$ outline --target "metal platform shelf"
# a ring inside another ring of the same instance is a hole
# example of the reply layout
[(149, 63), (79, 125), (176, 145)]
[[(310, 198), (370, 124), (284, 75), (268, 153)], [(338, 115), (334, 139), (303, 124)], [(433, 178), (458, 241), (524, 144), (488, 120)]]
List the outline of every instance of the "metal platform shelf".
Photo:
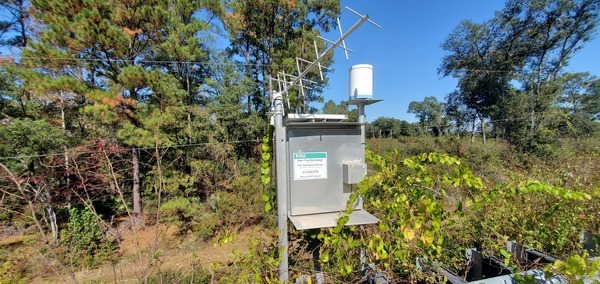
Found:
[(300, 114), (290, 113), (284, 119), (284, 124), (298, 122), (338, 122), (343, 121), (348, 119), (347, 115), (337, 114)]
[[(339, 218), (344, 215), (337, 213), (321, 213), (323, 214), (318, 214), (295, 216), (290, 216), (289, 218), (298, 230), (305, 230), (309, 229), (320, 228), (335, 227)], [(363, 225), (376, 223), (379, 221), (376, 217), (364, 210), (354, 210), (349, 216), (349, 220), (345, 225)]]

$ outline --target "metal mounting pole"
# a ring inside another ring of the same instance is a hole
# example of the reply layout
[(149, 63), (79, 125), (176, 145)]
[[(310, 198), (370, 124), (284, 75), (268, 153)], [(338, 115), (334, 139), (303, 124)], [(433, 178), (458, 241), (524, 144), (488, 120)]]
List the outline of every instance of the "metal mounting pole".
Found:
[(289, 277), (288, 268), (288, 225), (287, 221), (288, 217), (287, 169), (286, 142), (286, 132), (283, 126), (283, 116), (284, 112), (283, 101), (283, 92), (278, 92), (274, 94), (273, 102), (274, 110), (275, 134), (275, 138), (276, 164), (278, 165), (276, 173), (277, 181), (277, 206), (279, 237), (279, 247), (281, 254), (281, 262), (279, 266), (279, 279), (282, 283), (286, 283)]
[(357, 103), (358, 115), (358, 121), (361, 125), (361, 143), (365, 148), (366, 144), (366, 138), (365, 134), (366, 130), (365, 121), (365, 107), (366, 103), (364, 102), (359, 102)]

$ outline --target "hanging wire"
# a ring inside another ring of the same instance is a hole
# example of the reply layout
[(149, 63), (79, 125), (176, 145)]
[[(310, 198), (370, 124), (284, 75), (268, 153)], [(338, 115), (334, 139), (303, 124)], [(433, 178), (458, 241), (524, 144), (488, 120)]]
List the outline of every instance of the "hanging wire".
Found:
[[(218, 145), (250, 143), (258, 143), (262, 140), (259, 137), (254, 139), (242, 140), (226, 142), (212, 142), (188, 144), (184, 144), (153, 147), (136, 147), (124, 148), (124, 151), (133, 150), (148, 150), (161, 149), (178, 148), (195, 147), (211, 145)], [(28, 155), (8, 156), (0, 157), (0, 160), (23, 159), (31, 158), (52, 157), (77, 154), (89, 154), (103, 152), (101, 151), (67, 151), (67, 153), (54, 153), (50, 154)], [(404, 126), (400, 126), (399, 129), (413, 129), (417, 130), (427, 128), (437, 127), (439, 126), (434, 124), (432, 125), (426, 125)], [(486, 120), (487, 123), (491, 123), (503, 121), (508, 121), (529, 120), (531, 117), (522, 117), (518, 118), (514, 118), (490, 120)], [(454, 126), (451, 124), (438, 125), (444, 127)], [(389, 130), (383, 130), (381, 131), (389, 132)], [(376, 133), (375, 131), (371, 131), (371, 133)]]
[[(34, 57), (28, 56), (6, 55), (0, 55), (0, 61), (5, 60), (10, 60), (14, 61), (19, 60), (55, 61), (90, 62), (104, 62), (127, 63), (141, 63), (164, 64), (196, 64), (218, 66), (256, 66), (285, 67), (289, 67), (288, 65), (278, 64), (247, 63), (239, 62), (224, 62), (226, 61), (217, 62), (209, 60), (159, 60), (137, 59), (117, 59), (95, 58), (79, 58), (57, 57)], [(473, 69), (470, 69), (468, 70), (462, 70), (456, 71), (457, 74), (480, 73), (509, 73), (515, 71), (505, 70)]]
[[(213, 145), (226, 145), (248, 143), (254, 142), (255, 143), (259, 143), (262, 139), (257, 138), (255, 139), (243, 140), (227, 142), (209, 142), (203, 143), (185, 144), (164, 146), (148, 147), (137, 147), (123, 148), (124, 151), (139, 150), (150, 150), (161, 149), (178, 148), (195, 147)], [(87, 151), (77, 151), (71, 150), (66, 152), (60, 153), (45, 154), (33, 155), (28, 155), (10, 156), (0, 157), (0, 160), (6, 160), (23, 159), (32, 158), (53, 157), (69, 155), (82, 154), (89, 154), (105, 152), (103, 150)]]
[[(125, 63), (142, 63), (165, 64), (196, 64), (218, 66), (258, 66), (265, 67), (263, 66), (280, 67), (289, 67), (288, 65), (276, 64), (249, 63), (237, 62), (224, 62), (226, 61), (217, 62), (209, 60), (157, 60), (135, 59), (112, 59), (90, 58), (78, 58), (56, 57), (29, 57), (10, 55), (0, 55), (0, 61), (14, 60), (29, 60), (44, 61), (87, 62), (102, 62)], [(21, 63), (13, 62), (12, 63), (20, 64)]]

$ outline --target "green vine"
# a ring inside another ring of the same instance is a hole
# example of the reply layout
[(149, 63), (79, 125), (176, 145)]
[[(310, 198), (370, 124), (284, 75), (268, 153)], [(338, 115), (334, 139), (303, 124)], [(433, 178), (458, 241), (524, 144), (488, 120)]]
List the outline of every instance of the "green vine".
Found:
[(271, 186), (271, 156), (273, 143), (272, 136), (273, 138), (274, 127), (271, 125), (269, 125), (266, 132), (265, 136), (263, 138), (263, 142), (261, 146), (262, 154), (261, 178), (262, 186), (262, 198), (265, 203), (265, 211), (267, 212), (273, 209), (273, 205), (274, 193)]
[[(585, 253), (582, 255), (575, 255), (571, 256), (564, 261), (558, 260), (553, 264), (548, 266), (543, 270), (550, 275), (563, 275), (568, 279), (570, 283), (600, 283), (599, 278), (600, 280), (600, 259), (590, 259), (588, 255)], [(587, 278), (590, 282), (584, 282)]]
[[(392, 157), (382, 157), (367, 150), (367, 158), (376, 172), (365, 178), (358, 186), (358, 192), (352, 195), (348, 204), (353, 204), (360, 194), (368, 207), (380, 220), (377, 226), (364, 229), (345, 225), (352, 210), (350, 205), (338, 221), (337, 226), (322, 233), (317, 236), (324, 244), (321, 255), (321, 262), (333, 265), (343, 278), (360, 269), (355, 260), (360, 249), (365, 251), (369, 260), (381, 268), (406, 279), (419, 279), (424, 276), (416, 269), (415, 259), (437, 260), (441, 255), (444, 242), (443, 226), (455, 221), (449, 216), (463, 209), (459, 205), (450, 206), (446, 200), (448, 190), (478, 191), (483, 187), (481, 180), (473, 175), (466, 164), (451, 156), (439, 153), (428, 153), (397, 161), (398, 151), (394, 152)], [(452, 206), (455, 210), (448, 210)]]
[[(374, 172), (359, 183), (357, 192), (352, 194), (345, 211), (341, 213), (336, 227), (324, 230), (315, 237), (322, 241), (320, 261), (337, 274), (341, 281), (352, 281), (355, 274), (360, 270), (359, 253), (363, 251), (368, 263), (374, 263), (376, 267), (403, 281), (438, 282), (437, 276), (423, 273), (418, 269), (417, 259), (427, 262), (440, 262), (459, 270), (464, 266), (464, 248), (477, 247), (496, 255), (501, 255), (508, 266), (517, 268), (512, 261), (512, 255), (503, 248), (507, 240), (515, 240), (535, 248), (566, 251), (577, 245), (576, 228), (582, 228), (581, 224), (590, 224), (583, 209), (587, 203), (593, 202), (596, 196), (593, 192), (578, 191), (536, 181), (521, 181), (515, 179), (495, 187), (485, 188), (481, 179), (474, 175), (467, 164), (452, 156), (441, 153), (425, 153), (400, 160), (398, 151), (394, 151), (388, 156), (381, 156), (367, 150), (366, 158)], [(545, 271), (563, 274), (576, 282), (580, 276), (597, 275), (598, 264), (578, 256), (568, 258), (564, 263), (560, 261)], [(376, 226), (346, 226), (355, 203), (359, 196), (363, 198), (366, 209), (381, 220)]]

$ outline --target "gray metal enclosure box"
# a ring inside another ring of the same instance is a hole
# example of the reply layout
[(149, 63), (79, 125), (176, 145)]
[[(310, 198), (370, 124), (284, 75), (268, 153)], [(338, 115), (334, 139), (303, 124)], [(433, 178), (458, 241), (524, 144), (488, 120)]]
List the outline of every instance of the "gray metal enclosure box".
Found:
[[(294, 216), (325, 213), (338, 213), (345, 210), (351, 191), (356, 189), (356, 184), (366, 175), (366, 170), (364, 146), (361, 142), (361, 124), (357, 123), (321, 122), (302, 122), (286, 124), (288, 164), (290, 216)], [(360, 201), (355, 204), (355, 209), (363, 209)]]

